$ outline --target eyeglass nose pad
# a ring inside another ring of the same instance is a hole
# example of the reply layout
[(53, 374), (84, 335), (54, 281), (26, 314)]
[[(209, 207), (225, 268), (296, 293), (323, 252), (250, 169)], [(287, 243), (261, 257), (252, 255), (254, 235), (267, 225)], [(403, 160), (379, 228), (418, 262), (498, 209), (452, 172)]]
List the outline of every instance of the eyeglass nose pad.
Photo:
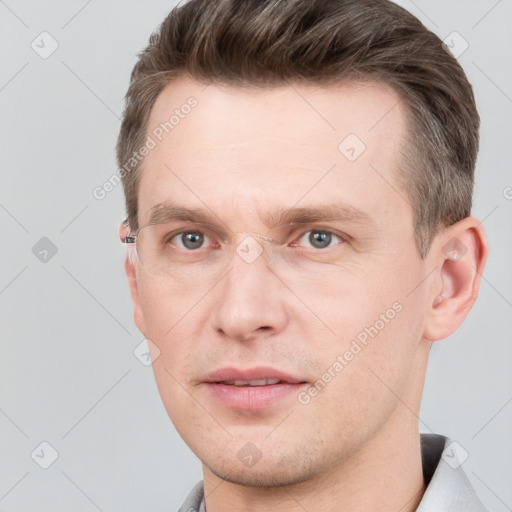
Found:
[(271, 237), (257, 233), (250, 233), (236, 232), (236, 234), (241, 235), (242, 241), (236, 246), (235, 250), (242, 259), (248, 263), (252, 263), (260, 257), (264, 253), (268, 263), (273, 264), (276, 260), (272, 250), (275, 240)]
[(236, 233), (243, 236), (242, 240), (248, 237), (252, 238), (257, 242), (261, 241), (269, 243), (271, 245), (273, 245), (277, 240), (271, 237), (264, 235), (263, 235), (256, 233), (246, 233), (238, 232)]
[[(260, 239), (266, 242), (274, 243), (272, 242), (276, 241), (273, 238), (263, 235), (256, 233), (252, 233), (236, 232), (235, 234), (241, 235), (243, 236), (242, 240), (248, 237), (251, 237), (255, 239)], [(228, 243), (227, 239), (223, 242)]]
[(249, 235), (260, 239), (264, 241), (272, 243), (274, 240), (273, 238), (255, 233), (252, 233)]

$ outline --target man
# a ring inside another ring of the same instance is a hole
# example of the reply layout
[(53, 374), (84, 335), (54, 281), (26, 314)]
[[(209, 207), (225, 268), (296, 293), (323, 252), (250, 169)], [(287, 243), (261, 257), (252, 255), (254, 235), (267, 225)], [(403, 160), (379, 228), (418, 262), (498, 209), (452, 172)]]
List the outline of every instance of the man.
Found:
[(488, 251), (483, 228), (470, 214), (479, 122), (471, 87), (463, 71), (438, 38), (405, 10), (385, 0), (191, 0), (171, 12), (134, 67), (117, 149), (129, 216), (119, 231), (129, 250), (125, 264), (138, 328), (149, 341), (155, 376), (166, 410), (181, 436), (202, 462), (204, 479), (181, 506), (183, 511), (337, 510), (358, 511), (484, 511), (461, 468), (450, 439), (434, 434), (419, 434), (418, 413), (431, 343), (446, 338), (459, 327), (475, 302)]

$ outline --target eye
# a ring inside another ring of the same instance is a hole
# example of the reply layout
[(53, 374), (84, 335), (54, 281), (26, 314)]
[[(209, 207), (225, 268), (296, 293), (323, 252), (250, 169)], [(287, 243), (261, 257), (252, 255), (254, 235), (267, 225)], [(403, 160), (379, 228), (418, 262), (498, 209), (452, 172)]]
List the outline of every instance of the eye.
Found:
[(199, 231), (185, 231), (178, 234), (169, 239), (170, 241), (179, 247), (183, 249), (190, 250), (195, 250), (201, 248), (205, 242), (205, 241), (209, 240), (209, 237), (203, 233)]
[(344, 241), (341, 237), (329, 231), (323, 230), (310, 230), (301, 236), (301, 237), (296, 243), (296, 245), (304, 245), (318, 249), (324, 249), (337, 244)]

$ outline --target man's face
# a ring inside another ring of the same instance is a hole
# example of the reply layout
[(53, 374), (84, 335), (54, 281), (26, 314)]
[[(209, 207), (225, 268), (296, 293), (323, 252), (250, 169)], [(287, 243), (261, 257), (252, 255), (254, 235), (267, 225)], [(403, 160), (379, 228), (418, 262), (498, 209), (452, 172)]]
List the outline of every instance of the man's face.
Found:
[[(253, 91), (194, 83), (184, 78), (167, 86), (155, 103), (148, 126), (148, 134), (180, 110), (180, 120), (168, 134), (146, 155), (139, 190), (139, 226), (149, 224), (151, 209), (168, 202), (181, 209), (200, 210), (208, 217), (209, 231), (198, 237), (196, 225), (183, 219), (172, 223), (190, 235), (168, 237), (169, 255), (181, 261), (168, 275), (156, 275), (136, 265), (136, 285), (132, 285), (137, 326), (161, 353), (152, 364), (159, 390), (169, 415), (182, 437), (210, 471), (225, 479), (249, 485), (275, 485), (303, 481), (334, 468), (387, 430), (415, 420), (412, 410), (418, 407), (429, 344), (423, 339), (425, 310), (429, 295), (425, 280), (429, 263), (420, 258), (415, 244), (411, 203), (398, 178), (399, 159), (406, 133), (406, 111), (395, 92), (379, 84), (345, 84), (331, 89), (300, 85)], [(302, 210), (286, 224), (271, 225), (284, 210)], [(181, 109), (191, 95), (198, 101), (193, 109)], [(255, 236), (247, 240), (246, 233), (271, 237), (274, 242)], [(306, 210), (319, 211), (331, 208), (323, 217)]]

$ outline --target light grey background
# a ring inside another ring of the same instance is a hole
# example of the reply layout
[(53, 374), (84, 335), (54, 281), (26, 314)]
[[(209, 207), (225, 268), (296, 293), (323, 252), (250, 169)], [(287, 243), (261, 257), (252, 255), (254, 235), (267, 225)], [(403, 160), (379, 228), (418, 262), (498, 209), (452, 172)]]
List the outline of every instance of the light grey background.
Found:
[[(80, 0), (72, 1), (0, 0), (0, 224), (1, 228), (0, 303), (1, 318), (0, 399), (0, 511), (175, 511), (193, 484), (201, 478), (200, 465), (175, 432), (160, 400), (151, 370), (132, 354), (143, 338), (133, 323), (131, 302), (122, 267), (124, 250), (117, 238), (117, 228), (125, 213), (120, 185), (101, 200), (93, 198), (93, 189), (103, 184), (116, 170), (114, 151), (124, 97), (136, 54), (175, 3), (163, 1)], [(484, 503), (494, 512), (512, 511), (512, 347), (511, 343), (512, 311), (512, 214), (512, 75), (510, 66), (512, 6), (511, 0), (447, 1), (405, 0), (401, 3), (443, 39), (455, 31), (462, 35), (450, 37), (459, 52), (466, 41), (470, 45), (459, 58), (474, 86), (482, 120), (482, 143), (478, 166), (474, 214), (485, 222), (491, 252), (477, 305), (456, 335), (433, 346), (420, 418), (422, 431), (442, 433), (458, 441), (470, 455), (463, 467)], [(58, 44), (58, 49), (45, 60), (31, 48), (31, 43), (43, 54), (51, 49), (52, 40), (39, 34), (45, 30)], [(51, 462), (51, 449), (39, 444), (45, 440), (59, 453), (56, 461), (46, 470), (37, 465)], [(49, 238), (58, 250), (41, 261), (49, 244), (40, 238)]]

